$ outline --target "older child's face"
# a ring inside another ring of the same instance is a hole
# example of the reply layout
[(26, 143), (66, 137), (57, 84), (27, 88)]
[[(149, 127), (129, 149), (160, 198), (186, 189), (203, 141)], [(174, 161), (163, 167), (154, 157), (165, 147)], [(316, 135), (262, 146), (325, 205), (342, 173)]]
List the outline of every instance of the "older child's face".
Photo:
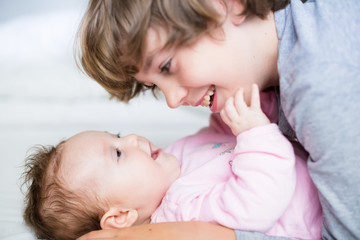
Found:
[(66, 142), (62, 157), (61, 170), (64, 177), (73, 190), (81, 189), (85, 186), (95, 189), (100, 196), (104, 196), (113, 204), (122, 204), (126, 207), (136, 209), (146, 206), (151, 211), (155, 210), (171, 183), (179, 176), (180, 168), (177, 159), (173, 156), (159, 149), (146, 139), (135, 135), (130, 135), (119, 138), (115, 135), (103, 132), (89, 131), (75, 135)]
[(233, 24), (230, 19), (226, 20), (223, 26), (223, 32), (219, 29), (213, 33), (213, 37), (206, 35), (199, 38), (194, 44), (176, 49), (161, 50), (167, 39), (167, 35), (164, 30), (151, 28), (148, 30), (144, 64), (140, 70), (135, 76), (139, 81), (147, 85), (156, 84), (165, 95), (169, 107), (175, 108), (181, 105), (201, 106), (210, 107), (211, 111), (218, 112), (222, 109), (227, 98), (234, 95), (241, 86), (245, 89), (245, 99), (249, 102), (250, 91), (253, 83), (257, 83), (261, 90), (272, 85), (277, 85), (277, 37), (272, 13), (267, 21), (256, 18), (250, 18), (238, 25)]

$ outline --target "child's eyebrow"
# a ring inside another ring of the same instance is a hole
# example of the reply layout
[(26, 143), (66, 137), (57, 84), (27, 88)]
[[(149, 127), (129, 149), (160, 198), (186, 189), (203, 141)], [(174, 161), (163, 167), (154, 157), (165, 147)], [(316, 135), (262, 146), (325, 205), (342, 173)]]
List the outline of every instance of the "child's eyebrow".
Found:
[(147, 73), (151, 67), (153, 62), (153, 60), (156, 54), (151, 54), (151, 55), (146, 57), (145, 59), (144, 72)]
[(153, 59), (153, 57), (149, 57), (145, 59), (144, 72), (147, 73), (151, 67)]

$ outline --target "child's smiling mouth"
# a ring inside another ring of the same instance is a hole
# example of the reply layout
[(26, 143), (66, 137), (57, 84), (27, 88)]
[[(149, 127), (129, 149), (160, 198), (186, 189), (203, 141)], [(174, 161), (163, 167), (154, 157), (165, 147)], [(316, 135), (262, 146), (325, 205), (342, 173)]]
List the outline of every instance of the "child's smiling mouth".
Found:
[(213, 100), (215, 92), (215, 86), (213, 85), (212, 84), (210, 88), (207, 92), (203, 98), (201, 104), (201, 106), (207, 107), (211, 107), (213, 103)]

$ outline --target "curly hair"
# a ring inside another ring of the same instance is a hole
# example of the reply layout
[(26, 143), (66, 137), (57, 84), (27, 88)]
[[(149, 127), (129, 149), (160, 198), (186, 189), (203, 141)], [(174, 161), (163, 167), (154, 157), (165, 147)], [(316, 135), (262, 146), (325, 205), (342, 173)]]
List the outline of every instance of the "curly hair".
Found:
[[(222, 19), (212, 5), (212, 1), (208, 0), (110, 0), (90, 0), (87, 10), (83, 18), (78, 31), (78, 37), (80, 49), (75, 49), (78, 64), (90, 77), (94, 79), (109, 92), (110, 96), (124, 102), (128, 101), (149, 88), (156, 94), (156, 86), (149, 87), (137, 81), (134, 77), (142, 64), (146, 34), (149, 27), (158, 26), (168, 30), (168, 39), (165, 47), (186, 45), (191, 43), (204, 34), (209, 33), (213, 27), (221, 26)], [(284, 8), (290, 0), (238, 0), (244, 7), (243, 16), (255, 15), (264, 19), (270, 11), (274, 11)], [(227, 0), (222, 0), (225, 5)]]
[(75, 239), (90, 231), (101, 229), (100, 224), (100, 218), (104, 213), (99, 200), (93, 191), (80, 190), (75, 192), (68, 189), (59, 175), (59, 171), (61, 160), (61, 155), (65, 141), (64, 141), (55, 146), (37, 146), (32, 149), (33, 153), (26, 158), (25, 166), (25, 170), (23, 174), (24, 181), (23, 185), (27, 185), (27, 191), (25, 199), (25, 208), (23, 216), (26, 223), (35, 233), (37, 237), (43, 239), (66, 240)]

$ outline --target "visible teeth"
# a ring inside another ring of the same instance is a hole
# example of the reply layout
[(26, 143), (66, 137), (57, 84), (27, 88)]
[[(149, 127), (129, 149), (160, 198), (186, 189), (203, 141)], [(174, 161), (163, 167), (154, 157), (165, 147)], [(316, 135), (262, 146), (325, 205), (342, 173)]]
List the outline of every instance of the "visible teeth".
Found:
[(210, 105), (210, 101), (209, 100), (205, 100), (202, 102), (202, 106), (207, 107)]
[(212, 89), (210, 89), (204, 97), (201, 105), (205, 107), (208, 107), (210, 104), (210, 97), (213, 96), (215, 89), (214, 85), (213, 87), (212, 85)]

